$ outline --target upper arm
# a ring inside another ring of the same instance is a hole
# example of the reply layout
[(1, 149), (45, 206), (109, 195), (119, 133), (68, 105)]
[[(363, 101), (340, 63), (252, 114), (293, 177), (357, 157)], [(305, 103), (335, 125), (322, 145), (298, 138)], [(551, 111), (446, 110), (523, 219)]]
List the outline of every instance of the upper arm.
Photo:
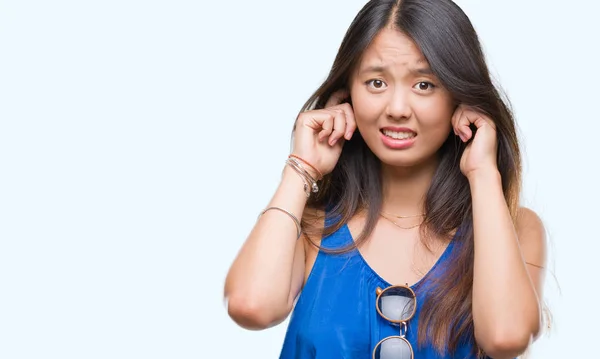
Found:
[(529, 275), (538, 297), (541, 301), (545, 276), (546, 264), (546, 234), (544, 226), (538, 215), (530, 209), (522, 207), (518, 213), (515, 227), (522, 255), (526, 265)]
[(288, 300), (288, 304), (291, 308), (296, 298), (300, 292), (302, 288), (304, 279), (305, 263), (305, 251), (304, 247), (305, 237), (303, 234), (297, 241), (295, 251), (293, 263), (291, 283), (290, 290), (290, 295)]
[(324, 212), (311, 209), (306, 209), (303, 218), (308, 217), (308, 221), (312, 227), (307, 231), (303, 231), (302, 237), (298, 239), (296, 246), (294, 257), (292, 274), (289, 301), (290, 309), (293, 305), (295, 300), (301, 291), (316, 259), (316, 255), (319, 249), (314, 245), (320, 243), (321, 235), (324, 224)]

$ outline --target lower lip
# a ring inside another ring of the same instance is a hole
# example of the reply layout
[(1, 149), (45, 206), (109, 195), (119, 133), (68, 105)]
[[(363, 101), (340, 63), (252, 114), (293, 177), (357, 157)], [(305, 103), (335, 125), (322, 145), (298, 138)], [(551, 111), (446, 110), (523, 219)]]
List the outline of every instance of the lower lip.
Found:
[(393, 149), (405, 149), (411, 147), (414, 143), (416, 139), (416, 136), (408, 139), (395, 139), (387, 136), (382, 133), (381, 132), (381, 137), (383, 142), (386, 147)]

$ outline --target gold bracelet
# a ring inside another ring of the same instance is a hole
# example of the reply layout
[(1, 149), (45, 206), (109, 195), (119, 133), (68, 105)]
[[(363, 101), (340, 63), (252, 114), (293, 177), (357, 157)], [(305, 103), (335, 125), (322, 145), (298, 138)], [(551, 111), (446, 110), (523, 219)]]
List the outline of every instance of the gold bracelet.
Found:
[(311, 191), (311, 186), (309, 182), (310, 180), (305, 177), (299, 167), (294, 163), (292, 162), (286, 162), (286, 164), (292, 168), (299, 176), (302, 180), (304, 185), (303, 189), (307, 198), (310, 197)]
[(315, 179), (319, 180), (323, 179), (323, 174), (315, 167), (310, 163), (299, 156), (292, 154), (291, 154), (287, 157), (290, 158), (294, 158), (301, 161), (302, 162), (312, 169), (317, 173), (317, 178)]
[(294, 222), (297, 228), (297, 238), (298, 240), (301, 236), (301, 226), (300, 222), (296, 216), (295, 216), (290, 212), (284, 209), (277, 207), (272, 206), (274, 207), (269, 207), (263, 210), (259, 215), (257, 219), (257, 220), (266, 212), (270, 210), (277, 210), (282, 212), (288, 215)]
[(317, 184), (317, 180), (312, 177), (312, 176), (297, 159), (293, 158), (288, 158), (286, 162), (292, 168), (304, 179), (305, 183), (305, 189), (308, 198), (310, 196), (310, 192), (316, 193), (320, 190)]

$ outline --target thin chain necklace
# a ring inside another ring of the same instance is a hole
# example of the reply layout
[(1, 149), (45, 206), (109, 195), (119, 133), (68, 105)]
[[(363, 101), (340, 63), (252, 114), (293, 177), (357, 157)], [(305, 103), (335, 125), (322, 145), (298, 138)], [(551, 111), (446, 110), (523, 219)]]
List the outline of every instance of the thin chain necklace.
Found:
[(410, 229), (415, 228), (421, 226), (422, 222), (418, 224), (412, 226), (406, 227), (400, 225), (391, 219), (386, 216), (382, 214), (381, 215), (381, 216), (389, 221), (396, 226), (402, 229)]
[(397, 215), (393, 214), (383, 211), (381, 212), (385, 214), (387, 214), (386, 215), (401, 219), (410, 218), (421, 217), (425, 216), (425, 213), (420, 214), (403, 216), (404, 215)]

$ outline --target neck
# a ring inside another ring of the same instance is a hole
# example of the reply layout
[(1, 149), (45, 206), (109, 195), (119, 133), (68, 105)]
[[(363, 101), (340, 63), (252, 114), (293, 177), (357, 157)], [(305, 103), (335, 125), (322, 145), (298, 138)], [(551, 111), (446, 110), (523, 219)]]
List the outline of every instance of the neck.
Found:
[(397, 215), (409, 216), (424, 213), (425, 196), (429, 188), (434, 174), (438, 164), (437, 159), (423, 164), (411, 167), (396, 167), (382, 164), (383, 196), (383, 211)]

